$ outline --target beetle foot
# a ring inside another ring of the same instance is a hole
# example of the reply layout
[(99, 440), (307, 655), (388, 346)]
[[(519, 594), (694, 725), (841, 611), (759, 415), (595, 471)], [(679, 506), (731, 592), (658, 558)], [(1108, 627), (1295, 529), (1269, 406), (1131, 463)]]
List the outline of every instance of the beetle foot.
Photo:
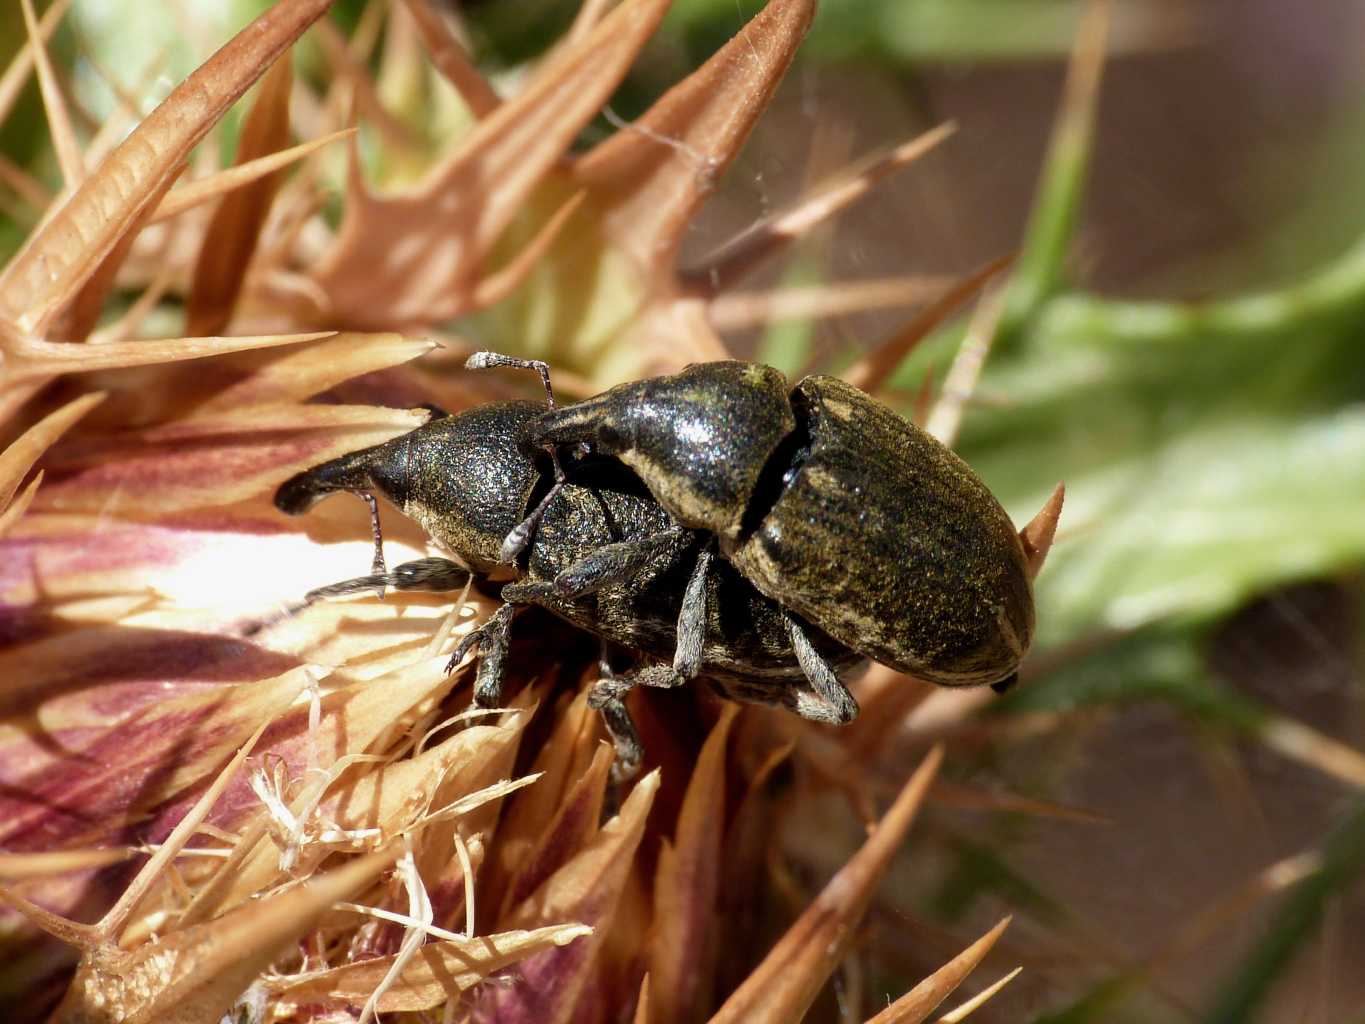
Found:
[(652, 664), (641, 668), (633, 677), (631, 681), (634, 685), (648, 686), (662, 688), (674, 688), (685, 684), (689, 680), (671, 665), (665, 664)]
[(589, 707), (596, 710), (604, 710), (608, 704), (621, 703), (624, 696), (634, 687), (634, 678), (610, 677), (601, 679), (594, 685), (589, 693), (587, 702)]
[[(478, 648), (487, 660), (499, 654), (505, 654), (513, 606), (505, 603), (484, 623), (469, 632), (460, 642), (455, 649), (445, 668), (446, 675), (453, 672), (472, 649)], [(479, 675), (481, 684), (485, 673), (485, 666), (481, 664)]]
[(552, 583), (538, 581), (523, 581), (504, 585), (501, 593), (502, 599), (510, 604), (541, 604), (551, 608), (558, 597)]
[(638, 775), (643, 757), (643, 748), (632, 719), (623, 701), (616, 698), (605, 701), (598, 707), (607, 731), (612, 740), (616, 755), (610, 774), (610, 781), (615, 787)]
[(481, 628), (476, 628), (464, 637), (455, 649), (445, 668), (445, 672), (447, 675), (453, 672), (463, 660), (466, 655), (479, 644)]

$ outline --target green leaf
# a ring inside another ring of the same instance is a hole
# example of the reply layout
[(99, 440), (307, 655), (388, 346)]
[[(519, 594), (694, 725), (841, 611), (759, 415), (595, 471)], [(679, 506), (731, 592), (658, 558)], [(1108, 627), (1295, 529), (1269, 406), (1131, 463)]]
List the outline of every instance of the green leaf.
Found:
[(1059, 479), (1067, 482), (1067, 502), (1057, 544), (1037, 585), (1041, 640), (1054, 643), (1093, 628), (1129, 629), (1175, 614), (1207, 617), (1224, 613), (1260, 591), (1295, 580), (1329, 575), (1365, 561), (1365, 402), (1365, 359), (1351, 320), (1333, 320), (1257, 336), (1199, 333), (1142, 344), (1126, 344), (1095, 317), (1087, 341), (1056, 330), (1052, 317), (1030, 333), (1021, 352), (1005, 353), (984, 375), (982, 394), (1004, 396), (1002, 404), (974, 409), (967, 419), (959, 448), (1021, 522), (1033, 514)]
[[(828, 60), (871, 59), (893, 66), (929, 62), (1036, 59), (1054, 58), (1068, 53), (1083, 8), (1084, 0), (822, 0), (807, 46), (809, 55)], [(723, 40), (739, 18), (734, 0), (676, 0), (668, 21), (686, 32), (697, 53), (709, 52), (717, 39)], [(1122, 51), (1139, 51), (1166, 44), (1182, 23), (1167, 9), (1137, 4), (1117, 6), (1116, 45)]]
[(993, 893), (1013, 908), (1026, 910), (1036, 918), (1056, 926), (1067, 920), (1069, 916), (1065, 906), (1040, 889), (1037, 885), (1014, 870), (995, 844), (979, 843), (960, 837), (952, 841), (953, 854), (952, 870), (944, 880), (935, 900), (937, 913), (949, 919), (959, 918), (977, 897), (985, 893)]
[(1134, 976), (1126, 974), (1104, 980), (1063, 1010), (1035, 1018), (1032, 1024), (1089, 1024), (1093, 1022), (1113, 1022), (1115, 1013), (1123, 1009), (1125, 1004), (1131, 1001), (1141, 986), (1141, 980)]
[(1266, 712), (1254, 700), (1217, 683), (1206, 669), (1201, 649), (1205, 630), (1186, 621), (1160, 624), (1130, 634), (1116, 636), (1087, 656), (1073, 659), (995, 703), (991, 713), (1063, 712), (1120, 702), (1159, 701), (1182, 708), (1189, 715), (1211, 726), (1254, 734), (1266, 721)]

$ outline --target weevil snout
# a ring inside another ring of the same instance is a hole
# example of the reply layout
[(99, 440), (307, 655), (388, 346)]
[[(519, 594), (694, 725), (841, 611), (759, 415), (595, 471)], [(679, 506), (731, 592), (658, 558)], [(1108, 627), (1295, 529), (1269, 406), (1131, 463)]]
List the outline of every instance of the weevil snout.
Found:
[(320, 480), (316, 471), (310, 470), (298, 474), (285, 481), (276, 492), (274, 499), (275, 506), (281, 511), (290, 515), (300, 515), (309, 511), (318, 501), (339, 489)]

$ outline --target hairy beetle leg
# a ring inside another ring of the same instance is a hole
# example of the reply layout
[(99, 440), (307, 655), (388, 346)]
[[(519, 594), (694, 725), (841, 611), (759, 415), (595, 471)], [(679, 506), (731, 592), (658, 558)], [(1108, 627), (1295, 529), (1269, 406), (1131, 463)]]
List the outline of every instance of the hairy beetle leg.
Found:
[(616, 755), (611, 771), (612, 784), (620, 784), (632, 778), (638, 773), (643, 757), (644, 749), (624, 699), (631, 689), (638, 685), (646, 685), (670, 687), (687, 682), (668, 665), (651, 665), (625, 676), (616, 676), (602, 663), (602, 677), (593, 686), (588, 695), (588, 707), (598, 710), (615, 749)]
[[(707, 618), (706, 585), (714, 556), (710, 546), (701, 551), (687, 586), (677, 626), (678, 640), (673, 664), (651, 664), (626, 675), (615, 674), (605, 654), (598, 665), (601, 677), (589, 693), (588, 705), (599, 711), (617, 752), (611, 773), (612, 783), (620, 784), (638, 773), (644, 750), (623, 699), (637, 685), (671, 688), (685, 684), (700, 671)], [(688, 539), (688, 532), (680, 526), (640, 540), (606, 545), (556, 576), (552, 585), (537, 583), (512, 584), (503, 589), (505, 599), (516, 601), (538, 601), (553, 595), (572, 599), (633, 575), (653, 557)]]
[(638, 773), (643, 757), (643, 747), (632, 719), (622, 700), (618, 698), (604, 701), (598, 708), (605, 727), (612, 741), (616, 756), (610, 771), (611, 782), (618, 785), (631, 779)]
[(446, 673), (452, 672), (471, 649), (477, 647), (480, 658), (475, 681), (474, 704), (481, 708), (497, 707), (501, 703), (505, 664), (509, 648), (509, 635), (515, 607), (510, 603), (500, 606), (487, 621), (467, 634), (456, 648), (446, 666)]
[(556, 479), (553, 485), (529, 515), (512, 529), (503, 540), (499, 553), (499, 560), (506, 565), (514, 563), (529, 543), (532, 533), (552, 501), (557, 497), (568, 482), (558, 461), (557, 454), (552, 452)]
[[(588, 696), (588, 707), (598, 710), (615, 750), (615, 759), (611, 768), (609, 802), (614, 805), (618, 803), (616, 787), (632, 778), (638, 773), (643, 757), (643, 746), (623, 698), (635, 684), (632, 678), (617, 675), (612, 667), (605, 643), (599, 663), (600, 679), (593, 687)], [(604, 806), (604, 814), (610, 809)]]
[(701, 551), (686, 588), (677, 624), (675, 653), (672, 668), (682, 679), (691, 679), (699, 673), (703, 658), (703, 651), (707, 621), (707, 581), (714, 555), (710, 546)]
[(813, 692), (798, 690), (795, 696), (794, 710), (807, 720), (840, 725), (847, 724), (857, 717), (859, 709), (855, 700), (828, 663), (813, 646), (799, 623), (790, 615), (784, 612), (783, 617), (789, 638), (801, 669), (811, 685)]
[[(360, 492), (360, 496), (368, 505), (370, 513), (373, 542), (373, 553), (371, 571), (372, 576), (380, 577), (387, 574), (387, 568), (383, 552), (382, 541), (382, 532), (380, 522), (378, 502), (374, 495), (368, 492)], [(385, 595), (385, 585), (381, 582), (377, 588), (377, 595), (382, 600)]]
[(383, 571), (314, 589), (305, 595), (301, 607), (305, 607), (318, 600), (343, 596), (370, 590), (377, 590), (382, 598), (385, 586), (401, 591), (447, 592), (462, 589), (472, 578), (469, 570), (445, 558), (434, 557), (416, 560), (401, 564), (391, 571)]
[(606, 544), (556, 575), (553, 583), (555, 592), (562, 598), (574, 598), (595, 592), (605, 586), (632, 577), (650, 560), (665, 553), (686, 539), (686, 531), (679, 526), (642, 539)]
[(504, 585), (501, 592), (502, 599), (512, 605), (532, 604), (553, 607), (554, 592), (552, 583), (537, 581), (523, 581)]
[[(605, 545), (557, 575), (553, 584), (555, 594), (561, 598), (574, 599), (633, 576), (653, 558), (688, 540), (689, 532), (681, 527), (675, 527), (646, 538)], [(671, 670), (665, 673), (665, 666), (653, 666), (640, 670), (642, 685), (676, 686), (696, 676), (701, 668), (707, 620), (707, 581), (714, 556), (712, 549), (707, 547), (701, 551), (686, 588), (677, 624), (677, 642)], [(517, 596), (537, 600), (543, 592), (544, 584), (520, 584), (513, 590)]]

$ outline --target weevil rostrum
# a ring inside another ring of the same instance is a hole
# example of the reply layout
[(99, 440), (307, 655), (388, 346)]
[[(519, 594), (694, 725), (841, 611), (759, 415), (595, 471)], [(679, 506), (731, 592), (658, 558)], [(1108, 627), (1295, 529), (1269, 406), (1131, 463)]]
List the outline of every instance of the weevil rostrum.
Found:
[(694, 365), (678, 374), (625, 384), (579, 403), (556, 407), (546, 364), (479, 352), (467, 365), (535, 368), (543, 378), (549, 405), (525, 401), (491, 403), (451, 416), (440, 414), (411, 433), (306, 470), (280, 485), (274, 502), (284, 513), (299, 514), (335, 491), (382, 496), (417, 522), (448, 554), (384, 570), (375, 515), (376, 564), (371, 574), (316, 589), (306, 601), (378, 589), (455, 591), (473, 579), (504, 603), (459, 643), (446, 670), (477, 648), (476, 705), (499, 706), (512, 617), (518, 605), (538, 605), (636, 657), (637, 665), (617, 675), (606, 657), (591, 696), (616, 744), (618, 779), (635, 773), (642, 751), (623, 698), (635, 685), (674, 686), (703, 677), (724, 697), (782, 705), (813, 721), (844, 724), (859, 710), (839, 676), (870, 659), (943, 685), (1010, 684), (1033, 636), (1033, 602), (1024, 549), (1007, 515), (976, 475), (952, 452), (866, 394), (833, 377), (806, 377), (793, 387), (771, 367), (734, 361)]

